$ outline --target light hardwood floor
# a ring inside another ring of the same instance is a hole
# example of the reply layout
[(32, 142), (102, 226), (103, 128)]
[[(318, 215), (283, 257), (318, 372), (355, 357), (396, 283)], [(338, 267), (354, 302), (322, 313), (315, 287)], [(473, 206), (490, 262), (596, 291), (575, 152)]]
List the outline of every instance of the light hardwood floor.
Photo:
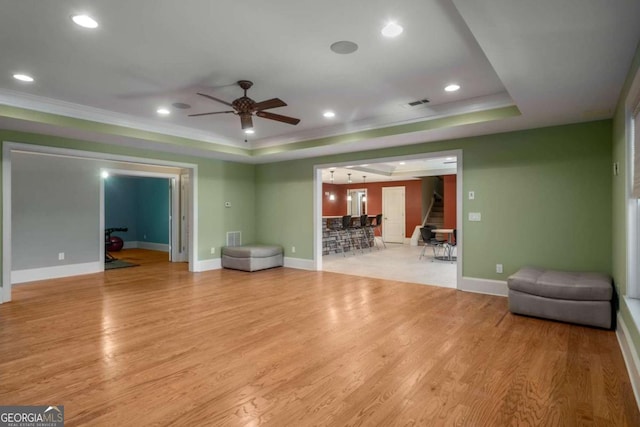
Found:
[(0, 404), (64, 404), (67, 426), (214, 425), (262, 425), (285, 426), (330, 425), (451, 425), (474, 426), (532, 425), (570, 425), (639, 426), (640, 418), (614, 332), (517, 316), (507, 313), (507, 299), (441, 288), (337, 274), (280, 268), (252, 273), (224, 270), (190, 274), (184, 264), (171, 264), (150, 251), (127, 250), (119, 257), (139, 261), (142, 266), (85, 276), (15, 286), (13, 302), (0, 305)]

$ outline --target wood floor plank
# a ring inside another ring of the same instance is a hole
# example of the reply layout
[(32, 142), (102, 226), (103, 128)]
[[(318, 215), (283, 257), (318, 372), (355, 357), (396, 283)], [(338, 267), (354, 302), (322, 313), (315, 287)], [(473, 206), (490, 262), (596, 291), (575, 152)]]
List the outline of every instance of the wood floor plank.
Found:
[(504, 298), (460, 292), (455, 290), (346, 275), (281, 268), (251, 273), (228, 270), (189, 274), (185, 264), (167, 263), (166, 254), (141, 250), (125, 250), (118, 256), (141, 265), (137, 267), (15, 286), (13, 303), (0, 305), (0, 404), (65, 404), (66, 425), (218, 425), (222, 426), (259, 425), (391, 425), (564, 425), (640, 425), (640, 417), (614, 332), (512, 315)]

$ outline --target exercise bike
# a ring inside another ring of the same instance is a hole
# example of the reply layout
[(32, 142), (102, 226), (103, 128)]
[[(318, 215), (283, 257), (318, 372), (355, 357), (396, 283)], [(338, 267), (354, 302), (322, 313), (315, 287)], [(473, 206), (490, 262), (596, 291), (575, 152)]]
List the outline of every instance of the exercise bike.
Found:
[(105, 231), (105, 263), (111, 262), (117, 259), (112, 254), (111, 256), (110, 252), (116, 252), (121, 250), (124, 244), (123, 239), (117, 236), (112, 236), (112, 233), (117, 232), (127, 232), (129, 228), (106, 228)]

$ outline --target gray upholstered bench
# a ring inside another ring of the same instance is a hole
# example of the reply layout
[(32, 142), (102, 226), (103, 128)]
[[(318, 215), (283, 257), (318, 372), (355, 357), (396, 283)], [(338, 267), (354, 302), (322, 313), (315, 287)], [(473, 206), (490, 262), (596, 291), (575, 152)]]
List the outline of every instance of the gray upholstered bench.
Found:
[(612, 304), (613, 290), (611, 278), (606, 275), (597, 273), (566, 272), (547, 270), (530, 267), (524, 267), (508, 278), (509, 309), (513, 313), (604, 328), (612, 328)]
[(244, 245), (246, 246), (222, 247), (222, 267), (227, 268), (246, 271), (253, 271), (283, 266), (283, 248), (278, 245)]

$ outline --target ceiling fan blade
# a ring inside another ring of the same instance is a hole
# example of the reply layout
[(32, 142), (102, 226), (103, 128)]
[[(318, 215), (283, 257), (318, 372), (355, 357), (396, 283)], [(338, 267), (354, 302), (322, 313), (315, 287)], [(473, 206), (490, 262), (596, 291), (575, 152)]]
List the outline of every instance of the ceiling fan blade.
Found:
[(235, 113), (235, 111), (221, 111), (217, 112), (212, 112), (204, 113), (192, 114), (188, 115), (188, 117), (192, 117), (208, 115), (219, 114), (231, 113)]
[(263, 110), (274, 108), (288, 106), (285, 102), (278, 98), (274, 98), (272, 99), (271, 99), (256, 103), (253, 107), (254, 111), (258, 111)]
[(214, 97), (207, 94), (201, 93), (198, 92), (197, 94), (199, 95), (210, 99), (221, 103), (230, 106), (232, 106), (232, 104), (220, 99)]
[(267, 119), (274, 120), (286, 123), (293, 125), (297, 125), (300, 121), (300, 119), (295, 118), (287, 116), (271, 113), (269, 112), (259, 111), (255, 113), (259, 117), (265, 118)]
[(250, 114), (243, 114), (239, 117), (241, 117), (241, 126), (243, 130), (245, 129), (249, 129), (253, 128), (252, 117)]

